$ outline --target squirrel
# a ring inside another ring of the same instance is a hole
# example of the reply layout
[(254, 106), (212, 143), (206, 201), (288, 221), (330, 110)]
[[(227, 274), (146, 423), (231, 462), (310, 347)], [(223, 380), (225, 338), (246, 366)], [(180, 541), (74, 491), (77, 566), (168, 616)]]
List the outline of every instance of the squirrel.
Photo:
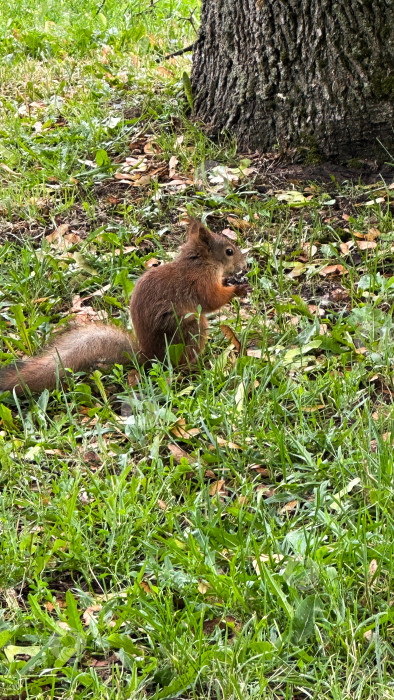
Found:
[(15, 389), (16, 394), (24, 393), (26, 386), (31, 393), (55, 388), (57, 380), (64, 377), (66, 368), (78, 371), (104, 365), (128, 364), (134, 356), (139, 364), (152, 360), (164, 361), (168, 345), (181, 343), (185, 347), (179, 364), (194, 363), (205, 346), (208, 324), (205, 314), (217, 310), (235, 297), (245, 297), (250, 289), (250, 284), (230, 277), (246, 271), (246, 259), (237, 246), (224, 235), (211, 232), (198, 219), (189, 219), (188, 236), (175, 260), (150, 269), (138, 279), (131, 297), (130, 312), (136, 338), (114, 325), (101, 323), (87, 324), (60, 333), (42, 353), (0, 370), (0, 392)]

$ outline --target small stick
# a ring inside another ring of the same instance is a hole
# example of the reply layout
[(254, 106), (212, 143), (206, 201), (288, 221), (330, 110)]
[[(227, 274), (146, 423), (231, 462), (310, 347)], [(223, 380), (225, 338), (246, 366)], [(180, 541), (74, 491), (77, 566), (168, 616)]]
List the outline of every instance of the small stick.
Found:
[(186, 47), (175, 52), (167, 55), (164, 58), (165, 60), (170, 58), (173, 57), (181, 55), (187, 52), (192, 51), (194, 47), (197, 42), (196, 41)]

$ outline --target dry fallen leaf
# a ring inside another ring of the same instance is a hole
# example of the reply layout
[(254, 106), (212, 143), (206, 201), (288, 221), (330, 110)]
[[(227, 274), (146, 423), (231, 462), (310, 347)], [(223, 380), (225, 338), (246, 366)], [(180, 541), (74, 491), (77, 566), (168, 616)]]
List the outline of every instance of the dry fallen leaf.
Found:
[(225, 618), (219, 617), (215, 618), (211, 620), (205, 620), (203, 624), (203, 633), (206, 635), (210, 635), (214, 631), (215, 627), (220, 627), (218, 628), (225, 631), (229, 624), (234, 631), (234, 632), (238, 632), (240, 628), (240, 624), (236, 621), (234, 617), (230, 616), (226, 616)]
[(223, 235), (232, 240), (237, 240), (237, 235), (232, 229), (228, 228), (221, 230), (222, 235)]
[(317, 253), (318, 249), (317, 246), (308, 242), (304, 242), (301, 246), (301, 247), (305, 254), (312, 257)]
[(157, 154), (162, 152), (162, 150), (160, 146), (154, 141), (149, 141), (144, 145), (143, 149), (145, 154), (152, 155)]
[(255, 358), (260, 359), (262, 355), (262, 349), (248, 348), (246, 352), (247, 355)]
[(69, 224), (61, 224), (50, 234), (45, 237), (48, 242), (54, 247), (64, 248), (63, 239), (69, 228)]
[(385, 197), (376, 197), (378, 198), (374, 199), (368, 201), (364, 203), (359, 203), (355, 205), (357, 206), (371, 206), (375, 204), (379, 204), (385, 202)]
[(107, 64), (109, 59), (108, 60), (108, 56), (114, 54), (114, 50), (112, 46), (104, 44), (103, 46), (102, 44), (102, 54), (101, 61), (103, 64)]
[(268, 469), (261, 466), (262, 465), (257, 464), (253, 464), (249, 466), (249, 469), (253, 470), (259, 473), (261, 476), (268, 477), (270, 476), (270, 473)]
[(280, 513), (283, 514), (294, 512), (299, 504), (299, 500), (292, 500), (284, 505), (281, 509), (280, 507)]
[(158, 502), (157, 502), (160, 509), (164, 511), (167, 507), (167, 504), (162, 499), (158, 499)]
[(230, 341), (238, 353), (240, 353), (241, 349), (241, 344), (237, 337), (233, 331), (229, 326), (225, 324), (221, 324), (220, 329), (225, 337)]
[(323, 276), (338, 274), (347, 274), (348, 272), (343, 265), (337, 264), (333, 265), (327, 266), (321, 270), (319, 274)]
[(159, 260), (155, 258), (150, 258), (147, 262), (146, 260), (145, 267), (148, 269), (159, 266), (161, 264)]
[(278, 563), (284, 559), (284, 555), (277, 553), (273, 553), (270, 555), (263, 553), (259, 557), (259, 561), (256, 559), (252, 559), (252, 565), (257, 575), (260, 575), (260, 571), (262, 567), (259, 566), (259, 562), (266, 564), (271, 561)]
[(140, 376), (137, 370), (133, 369), (129, 371), (127, 378), (127, 382), (129, 387), (133, 387), (137, 386), (140, 380)]
[(89, 661), (89, 667), (97, 669), (107, 669), (111, 668), (111, 665), (115, 663), (119, 663), (119, 657), (113, 653), (108, 658), (104, 659), (99, 659), (91, 658)]
[(0, 167), (6, 172), (12, 175), (19, 177), (21, 176), (21, 173), (15, 172), (11, 169), (4, 163), (0, 163)]
[(381, 233), (379, 229), (372, 227), (371, 227), (365, 237), (367, 241), (372, 241), (374, 240), (381, 235)]
[(82, 616), (85, 624), (87, 626), (89, 626), (91, 622), (95, 619), (94, 612), (98, 612), (102, 609), (102, 605), (94, 605), (89, 607), (88, 607), (84, 612)]
[(330, 291), (330, 297), (333, 301), (337, 302), (347, 300), (351, 299), (350, 298), (349, 293), (345, 289), (341, 287), (338, 287)]
[(349, 253), (349, 243), (342, 242), (339, 247), (343, 255), (345, 255)]
[(175, 155), (170, 158), (169, 165), (169, 176), (170, 178), (174, 178), (176, 173), (176, 166), (178, 163), (179, 162)]
[(327, 314), (326, 313), (324, 309), (313, 304), (308, 304), (308, 308), (311, 313), (315, 314), (316, 313), (319, 317), (323, 317)]
[(146, 581), (142, 580), (140, 583), (140, 586), (144, 592), (148, 594), (152, 594), (152, 590), (150, 584)]
[[(376, 452), (378, 444), (377, 439), (373, 439), (370, 444), (370, 448), (372, 452)], [(391, 440), (391, 432), (386, 432), (381, 435), (383, 441), (386, 442)]]
[(181, 418), (177, 422), (171, 430), (171, 432), (175, 437), (180, 438), (188, 439), (197, 435), (200, 433), (200, 429), (196, 428), (185, 429), (186, 423), (185, 419)]
[(175, 444), (169, 443), (168, 447), (175, 461), (175, 462), (180, 463), (181, 459), (184, 458), (190, 463), (194, 463), (196, 460), (188, 453), (177, 445)]
[(167, 68), (163, 66), (159, 66), (157, 69), (158, 72), (162, 75), (168, 77), (174, 77), (174, 72)]
[(376, 560), (377, 559), (372, 559), (369, 566), (368, 573), (368, 582), (371, 588), (375, 587), (377, 582), (377, 578), (375, 578), (375, 575), (378, 568), (378, 564)]
[(245, 230), (250, 228), (252, 225), (250, 222), (243, 219), (239, 219), (235, 217), (229, 216), (228, 215), (227, 220), (230, 224), (231, 225), (241, 230)]
[(357, 240), (356, 243), (357, 247), (361, 250), (373, 249), (377, 247), (377, 243), (373, 240), (367, 240), (361, 241)]
[(209, 488), (209, 496), (213, 496), (217, 494), (222, 495), (226, 495), (227, 491), (225, 487), (225, 480), (219, 480), (212, 483)]
[(225, 439), (217, 435), (216, 440), (219, 446), (225, 446), (232, 449), (242, 449), (242, 447), (238, 444), (234, 442), (225, 440)]

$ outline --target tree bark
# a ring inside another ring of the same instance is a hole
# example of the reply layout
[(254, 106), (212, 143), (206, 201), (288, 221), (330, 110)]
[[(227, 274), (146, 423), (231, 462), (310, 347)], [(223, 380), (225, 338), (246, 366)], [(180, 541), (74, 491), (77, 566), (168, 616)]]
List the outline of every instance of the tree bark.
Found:
[(296, 148), (310, 160), (321, 157), (338, 157), (343, 161), (355, 158), (391, 160), (378, 141), (390, 151), (394, 161), (393, 134), (394, 100), (394, 0), (203, 0), (200, 31), (193, 58), (192, 81), (195, 116), (206, 123), (210, 134), (215, 136), (224, 130), (236, 136), (239, 148), (266, 151), (278, 146), (284, 150)]

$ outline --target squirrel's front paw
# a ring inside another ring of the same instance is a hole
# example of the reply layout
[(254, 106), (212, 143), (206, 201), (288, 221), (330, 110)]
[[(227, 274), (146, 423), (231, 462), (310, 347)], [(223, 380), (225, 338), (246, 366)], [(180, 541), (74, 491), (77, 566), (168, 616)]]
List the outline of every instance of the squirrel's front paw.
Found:
[(242, 298), (247, 296), (252, 290), (252, 286), (248, 283), (250, 282), (246, 282), (235, 286), (235, 296)]

